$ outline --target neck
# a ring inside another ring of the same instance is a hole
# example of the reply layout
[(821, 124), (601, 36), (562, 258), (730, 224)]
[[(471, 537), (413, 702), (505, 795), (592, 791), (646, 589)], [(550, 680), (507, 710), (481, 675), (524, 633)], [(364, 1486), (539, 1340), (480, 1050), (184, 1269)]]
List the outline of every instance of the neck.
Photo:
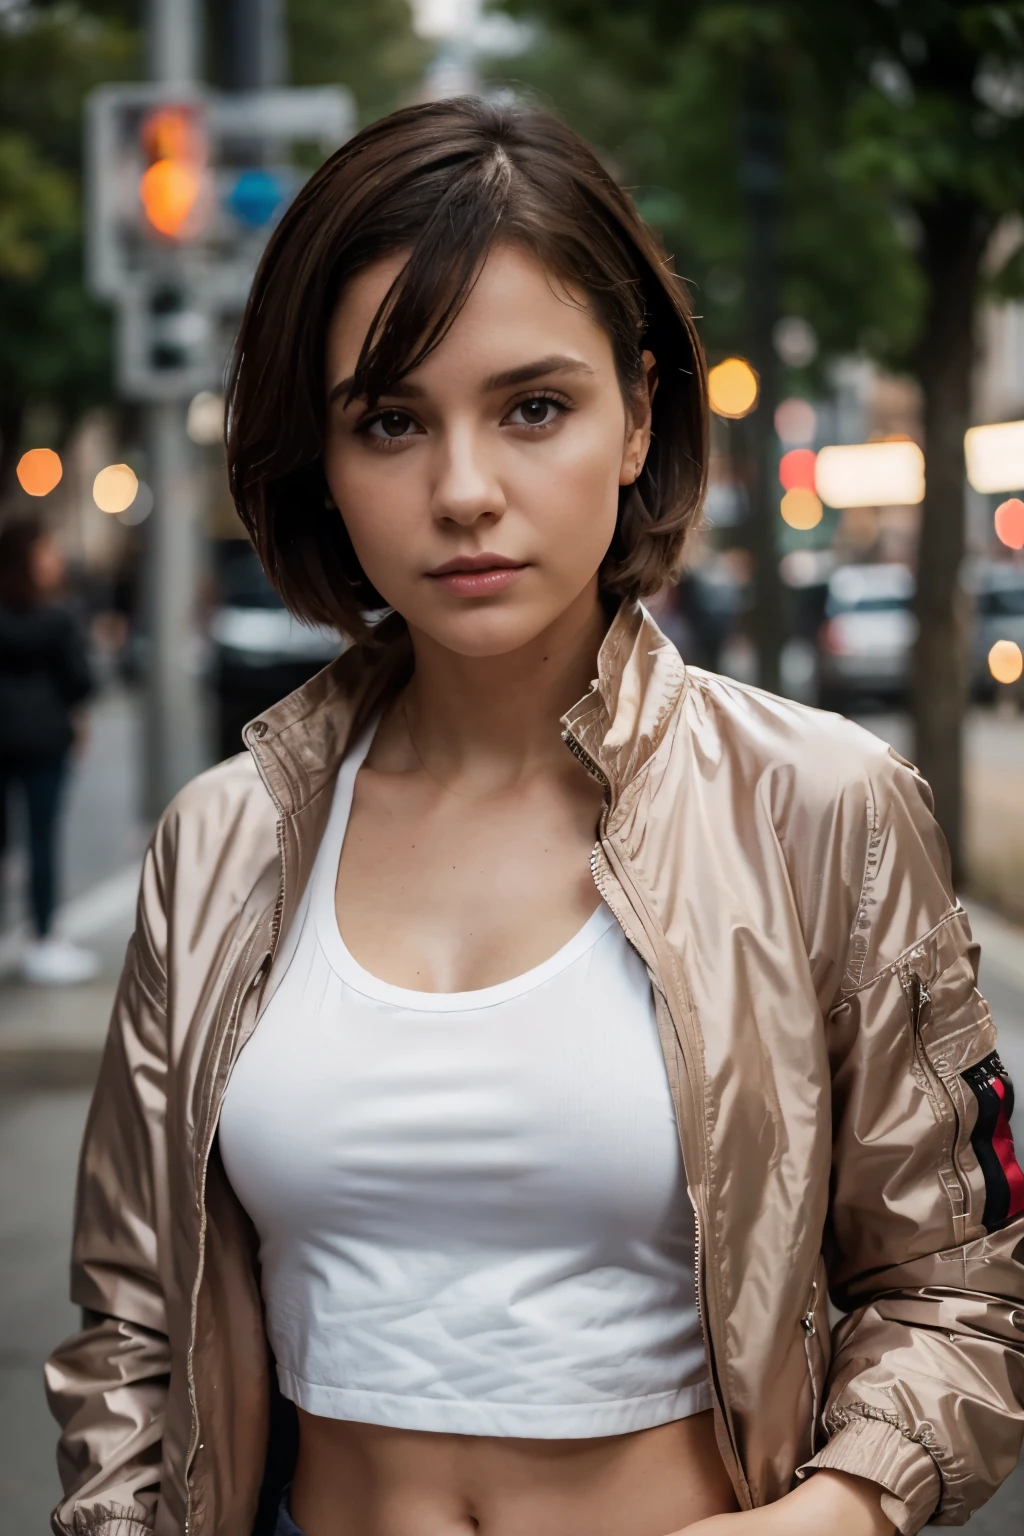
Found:
[(608, 625), (594, 582), (551, 626), (518, 650), (496, 656), (469, 657), (449, 651), (418, 631), (411, 634), (416, 666), (406, 697), (407, 714), (419, 757), (448, 783), (457, 776), (511, 784), (565, 757), (558, 720), (587, 690), (596, 673), (597, 655)]

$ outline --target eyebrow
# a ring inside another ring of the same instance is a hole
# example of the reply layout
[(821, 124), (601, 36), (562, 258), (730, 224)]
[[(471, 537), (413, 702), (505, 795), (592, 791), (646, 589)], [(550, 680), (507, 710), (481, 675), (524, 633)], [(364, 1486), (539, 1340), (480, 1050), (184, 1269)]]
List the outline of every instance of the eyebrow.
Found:
[[(556, 373), (572, 373), (593, 375), (596, 371), (581, 359), (554, 354), (491, 375), (482, 382), (484, 393), (532, 382)], [(411, 399), (423, 397), (424, 392), (422, 388), (405, 380), (398, 380), (384, 393), (390, 397)], [(349, 376), (333, 386), (329, 392), (328, 405), (332, 404), (336, 399), (349, 393), (353, 387), (354, 376)]]

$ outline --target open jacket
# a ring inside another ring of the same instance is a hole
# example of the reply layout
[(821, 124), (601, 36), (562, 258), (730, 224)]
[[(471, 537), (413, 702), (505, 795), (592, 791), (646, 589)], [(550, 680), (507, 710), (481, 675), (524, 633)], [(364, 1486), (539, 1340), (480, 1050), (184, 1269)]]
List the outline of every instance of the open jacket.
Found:
[[(808, 1469), (832, 1467), (875, 1480), (900, 1531), (964, 1522), (1014, 1467), (1024, 1429), (1024, 1184), (1008, 1133), (1013, 1091), (998, 1058), (991, 1014), (975, 987), (977, 951), (951, 885), (927, 787), (912, 767), (854, 724), (687, 667), (642, 608), (625, 604), (605, 637), (592, 690), (563, 718), (565, 743), (607, 791), (591, 865), (596, 885), (649, 969), (697, 1228), (697, 1287), (721, 1453), (743, 1508), (778, 1500)], [(273, 960), (311, 870), (346, 745), (409, 667), (399, 647), (374, 664), (354, 649), (246, 729), (248, 750), (190, 783), (164, 814), (145, 860), (139, 905), (85, 1137), (78, 1188), (71, 1296), (85, 1311), (83, 1330), (54, 1352), (46, 1368), (51, 1405), (62, 1427), (59, 1460), (65, 1493), (53, 1529), (76, 1536), (246, 1536), (261, 1529), (287, 1475), (294, 1425), (276, 1390), (261, 1304), (256, 1235), (225, 1177), (215, 1138), (226, 1082), (267, 998)], [(830, 1331), (828, 1296), (843, 1319)]]

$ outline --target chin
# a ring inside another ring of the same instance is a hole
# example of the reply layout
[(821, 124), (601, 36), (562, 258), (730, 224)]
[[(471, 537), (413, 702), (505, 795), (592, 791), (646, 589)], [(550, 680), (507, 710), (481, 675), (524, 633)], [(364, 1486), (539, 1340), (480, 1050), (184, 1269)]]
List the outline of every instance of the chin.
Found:
[(458, 655), (483, 658), (509, 654), (531, 643), (557, 620), (570, 604), (549, 612), (534, 604), (504, 603), (497, 601), (483, 601), (460, 612), (407, 614), (407, 622), (435, 643)]

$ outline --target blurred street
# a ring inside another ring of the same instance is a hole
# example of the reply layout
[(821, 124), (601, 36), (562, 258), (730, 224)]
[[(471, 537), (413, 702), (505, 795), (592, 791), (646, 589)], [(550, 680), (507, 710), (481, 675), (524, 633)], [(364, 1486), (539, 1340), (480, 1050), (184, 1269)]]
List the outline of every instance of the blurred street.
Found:
[[(146, 832), (137, 815), (137, 699), (117, 686), (92, 705), (90, 742), (73, 786), (65, 827), (69, 901), (63, 911), (63, 926), (100, 953), (103, 969), (97, 981), (73, 990), (26, 987), (12, 974), (17, 945), (9, 930), (0, 944), (0, 1536), (32, 1536), (47, 1529), (48, 1512), (57, 1495), (53, 1427), (44, 1400), (40, 1366), (50, 1346), (77, 1325), (66, 1295), (74, 1164), (114, 985), (131, 925), (137, 867)], [(992, 846), (1024, 835), (1008, 818), (1009, 784), (1024, 756), (1024, 719), (976, 712), (969, 733), (971, 823)], [(987, 909), (969, 902), (976, 935), (983, 944), (982, 984), (1000, 1026), (1002, 1054), (1016, 1083), (1024, 1085), (1024, 933)], [(1024, 1465), (969, 1528), (979, 1536), (1008, 1536), (1024, 1523)], [(902, 751), (909, 747), (906, 720), (899, 716), (870, 716), (863, 722)], [(1024, 1113), (1019, 1106), (1014, 1119), (1018, 1140), (1024, 1140)], [(1012, 798), (1017, 823), (1024, 822), (1020, 795)]]

